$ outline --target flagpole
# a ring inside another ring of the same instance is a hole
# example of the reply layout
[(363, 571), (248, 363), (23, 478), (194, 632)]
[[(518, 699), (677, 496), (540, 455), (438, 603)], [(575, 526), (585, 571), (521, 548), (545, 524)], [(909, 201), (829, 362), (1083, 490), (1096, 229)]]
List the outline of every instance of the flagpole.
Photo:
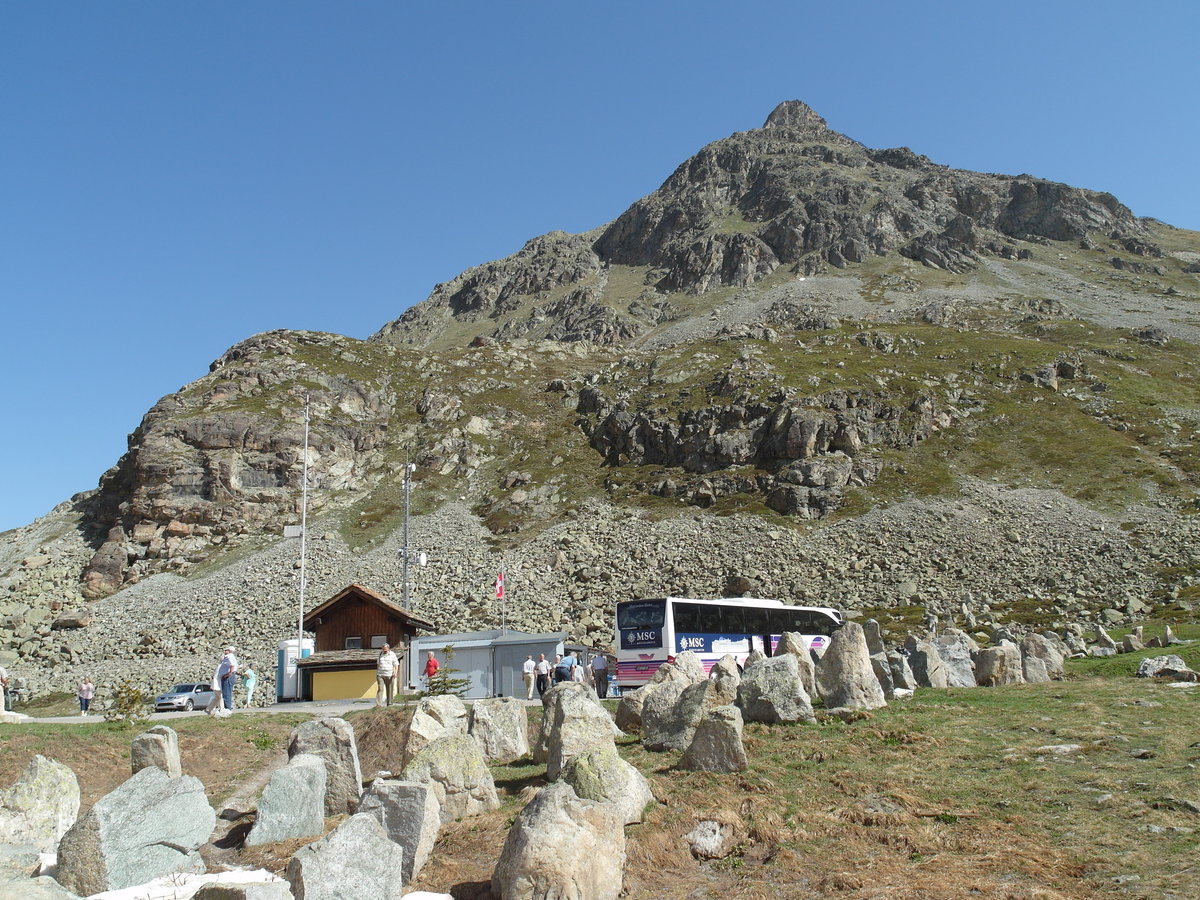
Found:
[(506, 623), (506, 605), (507, 597), (506, 572), (504, 563), (502, 558), (499, 576), (497, 580), (497, 598), (500, 602), (500, 621), (502, 634), (507, 632)]

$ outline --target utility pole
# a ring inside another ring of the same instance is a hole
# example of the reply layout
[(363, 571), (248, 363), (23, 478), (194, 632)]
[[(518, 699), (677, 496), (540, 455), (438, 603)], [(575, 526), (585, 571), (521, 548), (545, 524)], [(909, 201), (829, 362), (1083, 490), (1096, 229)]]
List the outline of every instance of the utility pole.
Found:
[(401, 555), (403, 568), (402, 581), (402, 607), (406, 610), (410, 609), (410, 579), (409, 570), (410, 562), (414, 561), (423, 568), (427, 563), (426, 553), (412, 550), (409, 544), (410, 502), (412, 475), (415, 471), (415, 464), (410, 462), (405, 464), (403, 472), (403, 530)]
[(409, 568), (410, 558), (409, 535), (410, 505), (411, 477), (416, 465), (410, 462), (405, 464), (403, 476), (403, 547), (402, 551), (403, 563), (402, 590), (402, 607), (407, 610), (409, 606)]
[(302, 657), (304, 608), (305, 608), (306, 574), (307, 505), (308, 480), (310, 409), (309, 395), (306, 391), (305, 400), (302, 493), (302, 501), (300, 535), (300, 568), (298, 626), (296, 655), (297, 665), (297, 699), (299, 695), (299, 681), (300, 677), (298, 665)]

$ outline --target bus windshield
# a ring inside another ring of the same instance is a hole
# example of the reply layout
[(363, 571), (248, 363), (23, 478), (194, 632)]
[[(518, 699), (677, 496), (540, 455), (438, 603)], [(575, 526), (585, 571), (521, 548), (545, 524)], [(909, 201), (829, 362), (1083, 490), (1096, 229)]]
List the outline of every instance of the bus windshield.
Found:
[(617, 606), (617, 628), (622, 629), (656, 629), (663, 627), (665, 616), (666, 601), (662, 599), (655, 599), (622, 603)]

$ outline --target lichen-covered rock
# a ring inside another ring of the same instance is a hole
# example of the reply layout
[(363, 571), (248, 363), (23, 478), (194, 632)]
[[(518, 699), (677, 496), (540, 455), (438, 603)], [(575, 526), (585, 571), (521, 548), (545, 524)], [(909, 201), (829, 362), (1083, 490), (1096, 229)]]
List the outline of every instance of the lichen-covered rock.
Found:
[(730, 855), (736, 847), (746, 837), (746, 828), (740, 817), (733, 813), (727, 813), (718, 819), (710, 818), (700, 819), (693, 830), (682, 837), (689, 843), (692, 855), (698, 859), (723, 859)]
[(649, 695), (644, 704), (642, 718), (642, 743), (648, 750), (659, 751), (671, 749), (683, 750), (690, 744), (696, 728), (708, 709), (722, 705), (729, 686), (727, 681), (723, 692), (712, 679), (705, 680), (685, 686), (677, 682), (668, 682), (647, 688)]
[(801, 682), (795, 657), (790, 654), (762, 659), (756, 664), (745, 669), (739, 686), (736, 704), (741, 711), (744, 720), (750, 722), (780, 723), (804, 721), (815, 722), (810, 699)]
[(200, 781), (193, 777), (171, 778), (156, 766), (141, 770), (109, 794), (105, 795), (66, 832), (58, 848), (58, 879), (66, 888), (85, 896), (103, 891), (131, 887), (175, 872), (202, 872), (206, 869), (197, 849), (209, 840), (216, 818)]
[(500, 806), (493, 779), (477, 742), (468, 735), (453, 735), (438, 739), (418, 753), (402, 771), (402, 780), (430, 784), (439, 804), (439, 813), (442, 824), (470, 815), (494, 809)]
[(614, 746), (600, 746), (574, 757), (563, 769), (560, 780), (570, 785), (581, 799), (616, 805), (625, 825), (643, 821), (643, 813), (647, 805), (655, 801), (648, 781), (636, 768), (621, 758)]
[(521, 758), (529, 753), (528, 722), (525, 705), (513, 696), (477, 700), (472, 706), (469, 718), (469, 732), (479, 744), (485, 758), (494, 763), (508, 763)]
[(468, 733), (469, 723), (468, 712), (462, 701), (454, 694), (423, 697), (418, 701), (407, 729), (401, 765), (406, 765), (421, 750), (441, 737)]
[(741, 771), (747, 768), (748, 762), (742, 739), (743, 721), (740, 710), (735, 705), (727, 705), (708, 710), (696, 729), (692, 740), (677, 764), (679, 769), (721, 772)]
[(883, 642), (881, 628), (879, 622), (872, 618), (862, 621), (863, 632), (867, 642), (869, 654), (873, 656), (881, 655), (886, 653), (886, 649)]
[(272, 881), (233, 881), (211, 882), (203, 886), (193, 895), (192, 900), (294, 900), (294, 895), (289, 884), (281, 879)]
[(544, 757), (547, 767), (547, 777), (551, 780), (557, 779), (563, 767), (571, 758), (595, 747), (613, 745), (617, 730), (606, 709), (600, 704), (593, 691), (581, 684), (564, 682), (547, 692), (543, 699), (544, 708), (542, 725), (534, 758)]
[(885, 653), (870, 656), (871, 666), (883, 693), (885, 700), (889, 702), (895, 698), (895, 688), (892, 670)]
[(0, 844), (29, 845), (43, 852), (53, 853), (62, 837), (74, 823), (80, 806), (80, 788), (75, 774), (69, 767), (41, 755), (35, 755), (12, 787), (0, 792)]
[(287, 764), (273, 773), (259, 800), (255, 822), (245, 841), (246, 845), (251, 846), (323, 834), (325, 824), (326, 766), (324, 759), (312, 754), (300, 754), (291, 758)]
[(887, 705), (882, 688), (873, 670), (863, 627), (855, 622), (847, 622), (833, 634), (828, 647), (817, 668), (817, 679), (821, 695), (827, 707), (833, 708), (874, 709)]
[[(549, 758), (551, 733), (557, 721), (561, 721), (562, 717), (560, 708), (565, 701), (575, 710), (582, 702), (589, 702), (607, 715), (607, 710), (603, 707), (593, 691), (578, 683), (567, 681), (555, 685), (542, 696), (543, 713), (537, 737), (532, 750), (533, 759), (538, 762), (547, 762)], [(622, 733), (610, 719), (610, 730), (614, 737)], [(585, 715), (593, 715), (590, 711)]]
[(305, 753), (317, 755), (326, 762), (326, 779), (325, 815), (329, 816), (353, 813), (357, 808), (362, 787), (362, 777), (354, 731), (350, 724), (341, 718), (330, 717), (303, 723), (293, 730), (288, 750), (289, 758)]
[(365, 791), (360, 802), (360, 812), (375, 816), (380, 822), (389, 839), (403, 849), (402, 865), (403, 881), (406, 885), (420, 872), (434, 847), (441, 824), (439, 802), (431, 784), (377, 778)]
[(402, 850), (389, 840), (378, 820), (373, 815), (361, 813), (352, 816), (323, 838), (297, 851), (287, 866), (286, 877), (297, 900), (398, 900), (403, 894)]
[(1021, 662), (1021, 670), (1024, 681), (1031, 684), (1044, 683), (1048, 683), (1051, 679), (1046, 669), (1046, 664), (1042, 659), (1032, 656), (1023, 656)]
[(689, 680), (694, 683), (704, 680), (707, 676), (702, 662), (694, 651), (685, 651), (676, 655), (673, 666)]
[(509, 832), (492, 878), (492, 893), (502, 900), (616, 900), (621, 893), (625, 863), (625, 836), (622, 818), (613, 806), (580, 799), (568, 784), (558, 782), (547, 786), (521, 811)]
[(156, 725), (134, 738), (131, 745), (131, 768), (133, 774), (149, 766), (155, 766), (161, 769), (171, 777), (180, 777), (182, 772), (177, 733), (168, 726)]

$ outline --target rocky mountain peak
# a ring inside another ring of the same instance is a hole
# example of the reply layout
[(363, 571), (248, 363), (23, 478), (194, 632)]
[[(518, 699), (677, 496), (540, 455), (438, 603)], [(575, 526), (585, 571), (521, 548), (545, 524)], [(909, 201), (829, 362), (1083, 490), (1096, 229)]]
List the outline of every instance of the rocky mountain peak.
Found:
[(808, 128), (816, 130), (827, 129), (827, 122), (809, 106), (800, 100), (782, 101), (771, 113), (764, 123), (763, 128), (781, 128), (785, 127), (802, 128)]
[(928, 268), (964, 274), (998, 259), (1030, 259), (1038, 242), (1140, 237), (1144, 227), (1112, 196), (1030, 177), (986, 174), (947, 168), (908, 148), (871, 149), (827, 127), (825, 120), (801, 100), (779, 103), (761, 129), (742, 131), (708, 144), (678, 166), (657, 191), (638, 200), (612, 222), (584, 235), (553, 233), (534, 240), (508, 258), (479, 266), (436, 288), (429, 298), (380, 330), (375, 339), (397, 346), (421, 346), (433, 349), (463, 346), (479, 336), (505, 342), (523, 338), (603, 344), (636, 344), (678, 317), (681, 294), (698, 296), (794, 276), (809, 276), (855, 267), (880, 258), (906, 258)]

